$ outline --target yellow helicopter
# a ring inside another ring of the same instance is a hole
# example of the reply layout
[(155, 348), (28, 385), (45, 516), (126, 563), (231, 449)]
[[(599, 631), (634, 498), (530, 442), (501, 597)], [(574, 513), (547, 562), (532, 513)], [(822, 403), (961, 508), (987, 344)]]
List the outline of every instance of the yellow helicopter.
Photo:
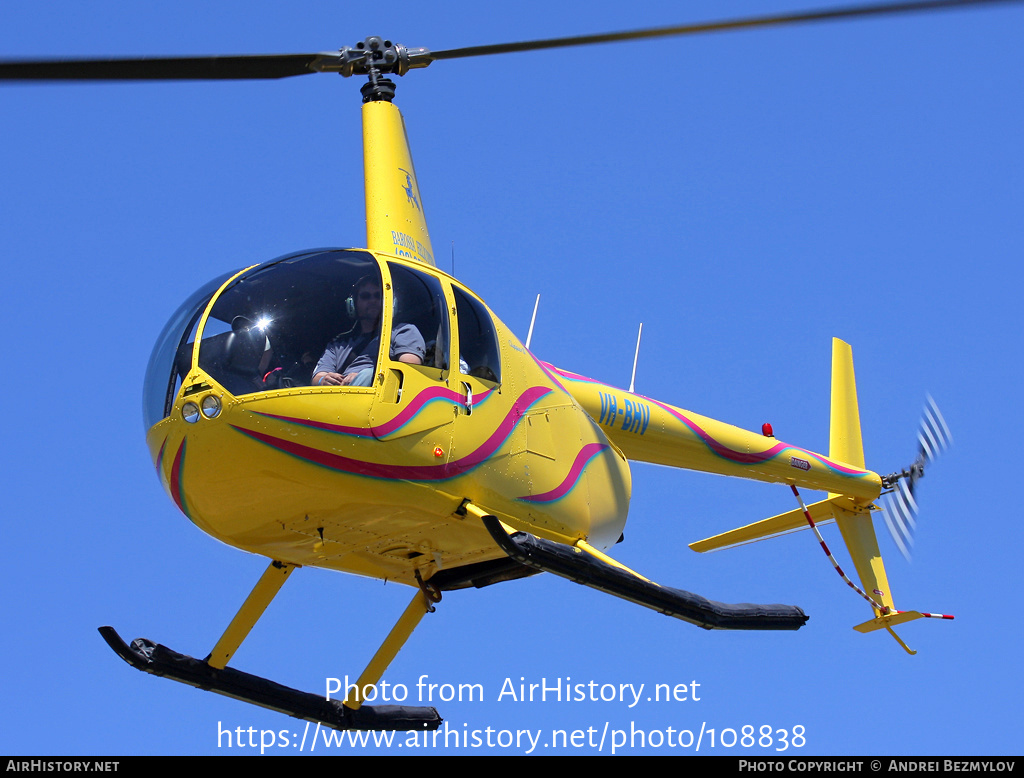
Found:
[[(874, 615), (861, 629), (885, 629), (925, 614), (896, 611), (875, 540), (871, 514), (883, 490), (904, 496), (889, 515), (905, 530), (915, 469), (885, 477), (865, 469), (851, 351), (841, 341), (834, 344), (831, 445), (827, 456), (775, 440), (770, 429), (749, 432), (539, 361), (471, 290), (436, 266), (405, 130), (389, 78), (439, 59), (645, 37), (647, 32), (430, 53), (373, 38), (331, 55), (3, 65), (1, 78), (273, 78), (320, 71), (365, 76), (363, 110), (368, 249), (301, 252), (223, 276), (200, 288), (172, 317), (155, 347), (144, 388), (147, 441), (160, 478), (172, 499), (190, 520), (217, 539), (274, 560), (206, 660), (193, 660), (141, 640), (128, 647), (107, 627), (103, 635), (125, 659), (141, 669), (340, 728), (436, 727), (436, 711), (364, 707), (359, 691), (375, 685), (416, 625), (446, 590), (485, 585), (548, 571), (708, 628), (796, 629), (807, 619), (799, 609), (785, 606), (727, 606), (652, 583), (605, 554), (622, 535), (632, 489), (628, 461), (640, 461), (827, 491), (828, 499), (693, 545), (708, 551), (835, 518), (843, 533)], [(343, 704), (274, 687), (226, 665), (289, 574), (298, 566), (323, 567), (408, 584), (413, 599)], [(925, 434), (939, 450), (948, 442), (948, 431), (934, 412)], [(723, 28), (803, 20), (793, 16), (720, 24)], [(714, 29), (714, 25), (651, 31), (662, 36)], [(862, 7), (860, 15), (907, 9), (903, 5)]]

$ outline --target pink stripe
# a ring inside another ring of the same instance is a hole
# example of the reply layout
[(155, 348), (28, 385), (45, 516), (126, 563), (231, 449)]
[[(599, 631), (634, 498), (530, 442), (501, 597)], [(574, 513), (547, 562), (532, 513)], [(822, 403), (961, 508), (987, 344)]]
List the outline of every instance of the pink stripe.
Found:
[(811, 451), (779, 442), (766, 451), (759, 453), (746, 453), (729, 448), (715, 439), (692, 420), (670, 407), (656, 400), (644, 397), (648, 401), (658, 406), (679, 420), (699, 437), (716, 453), (729, 460), (745, 464), (759, 464), (773, 458), (780, 453), (788, 449), (799, 452), (833, 469), (845, 474), (853, 476), (865, 475), (867, 471), (854, 469), (840, 465)]
[(524, 412), (541, 398), (553, 391), (545, 387), (532, 387), (520, 395), (497, 428), (483, 444), (467, 456), (455, 461), (434, 465), (397, 465), (369, 462), (346, 457), (259, 432), (231, 425), (236, 430), (274, 448), (310, 462), (334, 470), (378, 478), (412, 480), (441, 480), (458, 476), (479, 465), (497, 451), (518, 424)]
[(603, 382), (568, 371), (556, 367), (548, 363), (540, 362), (540, 364), (558, 375), (573, 381), (600, 384), (604, 385)]
[(568, 392), (565, 387), (559, 379), (559, 375), (564, 374), (560, 370), (549, 364), (538, 360), (534, 357), (535, 361), (545, 375), (551, 380), (563, 391)]
[(168, 437), (165, 437), (161, 444), (156, 464), (156, 468), (159, 474), (161, 468), (163, 459), (168, 439)]
[[(634, 395), (639, 398), (651, 402), (679, 420), (705, 443), (712, 451), (726, 459), (742, 464), (759, 464), (773, 458), (787, 449), (799, 452), (839, 472), (853, 476), (865, 475), (867, 471), (850, 468), (838, 464), (811, 451), (779, 442), (766, 451), (759, 453), (750, 453), (731, 449), (715, 439), (691, 419), (666, 404), (642, 395)], [(600, 381), (557, 368), (551, 365), (537, 361), (543, 368), (574, 382), (594, 384), (612, 389), (617, 388)]]
[(584, 446), (577, 455), (568, 473), (558, 487), (542, 494), (520, 497), (521, 500), (535, 502), (549, 502), (559, 499), (569, 492), (574, 487), (581, 476), (583, 471), (592, 459), (610, 446), (606, 444), (598, 443), (591, 443)]
[[(428, 403), (439, 400), (446, 400), (456, 404), (464, 403), (464, 397), (457, 392), (443, 387), (431, 387), (423, 391), (410, 401), (409, 405), (392, 419), (380, 425), (368, 427), (353, 427), (272, 414), (255, 412), (258, 415), (300, 425), (353, 436), (383, 438), (410, 422)], [(480, 396), (476, 404), (482, 403), (494, 390), (489, 389)]]
[(182, 512), (187, 516), (189, 515), (185, 502), (185, 498), (182, 486), (181, 480), (183, 461), (185, 449), (186, 438), (183, 438), (180, 444), (173, 460), (169, 482), (172, 498)]

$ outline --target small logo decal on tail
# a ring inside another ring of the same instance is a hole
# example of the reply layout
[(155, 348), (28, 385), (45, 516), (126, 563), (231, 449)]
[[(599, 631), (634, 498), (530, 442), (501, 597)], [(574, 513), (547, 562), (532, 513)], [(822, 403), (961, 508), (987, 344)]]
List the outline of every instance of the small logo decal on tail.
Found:
[(405, 174), (406, 182), (402, 188), (405, 190), (408, 202), (417, 210), (422, 210), (420, 206), (419, 199), (416, 192), (411, 173), (404, 169), (398, 168), (401, 172)]

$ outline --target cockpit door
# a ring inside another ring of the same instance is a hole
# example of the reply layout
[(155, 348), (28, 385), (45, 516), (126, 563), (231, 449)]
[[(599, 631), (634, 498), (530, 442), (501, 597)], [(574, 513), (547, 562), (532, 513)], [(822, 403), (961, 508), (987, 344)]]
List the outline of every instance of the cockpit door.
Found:
[(459, 393), (449, 386), (451, 341), (447, 299), (437, 277), (396, 262), (387, 262), (389, 277), (385, 283), (385, 317), (390, 322), (387, 333), (388, 343), (375, 380), (376, 391), (371, 411), (371, 425), (374, 436), (381, 440), (401, 440), (405, 459), (422, 465), (444, 464), (449, 450), (453, 424), (460, 398)]
[(453, 283), (451, 287), (456, 323), (452, 328), (455, 334), (450, 383), (460, 396), (454, 432), (453, 459), (460, 469), (482, 465), (489, 469), (506, 470), (508, 462), (498, 456), (503, 448), (507, 453), (516, 448), (521, 410), (515, 407), (519, 400), (513, 382), (503, 383), (501, 356), (496, 323), (486, 306), (470, 293)]

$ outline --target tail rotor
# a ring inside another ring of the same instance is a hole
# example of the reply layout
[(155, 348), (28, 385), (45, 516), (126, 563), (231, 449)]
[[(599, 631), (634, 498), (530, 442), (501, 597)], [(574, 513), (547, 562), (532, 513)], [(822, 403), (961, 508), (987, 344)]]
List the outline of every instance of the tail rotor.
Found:
[(919, 448), (917, 458), (907, 469), (882, 477), (883, 487), (890, 490), (880, 500), (882, 514), (895, 543), (905, 558), (909, 559), (917, 524), (916, 519), (919, 510), (915, 495), (917, 482), (924, 477), (925, 465), (932, 462), (952, 444), (952, 435), (933, 398), (928, 396), (922, 414), (918, 435)]

